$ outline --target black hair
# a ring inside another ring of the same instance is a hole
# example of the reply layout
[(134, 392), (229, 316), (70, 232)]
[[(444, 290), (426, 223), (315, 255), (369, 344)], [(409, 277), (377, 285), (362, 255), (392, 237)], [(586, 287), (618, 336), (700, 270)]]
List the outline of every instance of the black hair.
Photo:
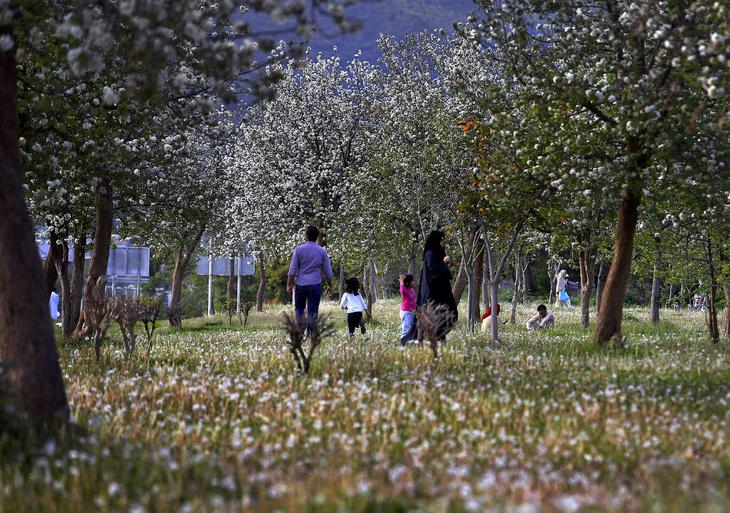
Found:
[(537, 308), (538, 313), (539, 312), (542, 311), (547, 311), (547, 309), (545, 305), (544, 304), (540, 304)]
[(319, 237), (320, 232), (318, 228), (317, 227), (313, 225), (309, 225), (306, 229), (306, 239), (309, 241), (316, 242)]
[(352, 277), (347, 279), (345, 283), (346, 285), (346, 292), (353, 294), (358, 295), (359, 293), (360, 284), (358, 278)]
[(445, 256), (445, 249), (441, 247), (440, 242), (445, 239), (445, 233), (439, 230), (435, 230), (431, 231), (426, 240), (424, 247), (424, 257), (427, 251), (434, 251), (438, 256), (442, 260)]
[(404, 286), (409, 287), (414, 280), (414, 276), (411, 274), (406, 274), (404, 277), (403, 282)]

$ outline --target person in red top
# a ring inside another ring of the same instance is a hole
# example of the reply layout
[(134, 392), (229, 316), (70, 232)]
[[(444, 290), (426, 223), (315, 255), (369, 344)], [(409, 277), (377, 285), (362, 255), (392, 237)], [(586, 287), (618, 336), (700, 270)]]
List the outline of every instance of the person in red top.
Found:
[[(493, 307), (489, 306), (482, 317), (482, 323), (481, 332), (488, 332), (491, 327), (491, 320), (492, 308)], [(497, 316), (501, 313), (501, 305), (497, 303), (496, 308), (496, 312)]]

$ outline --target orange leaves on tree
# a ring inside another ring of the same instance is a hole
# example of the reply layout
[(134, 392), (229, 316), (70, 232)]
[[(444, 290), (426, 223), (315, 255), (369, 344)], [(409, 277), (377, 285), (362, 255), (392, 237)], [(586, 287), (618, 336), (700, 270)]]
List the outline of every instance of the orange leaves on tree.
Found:
[(462, 120), (458, 121), (458, 124), (462, 129), (465, 134), (471, 131), (480, 127), (480, 123), (473, 117), (470, 116)]

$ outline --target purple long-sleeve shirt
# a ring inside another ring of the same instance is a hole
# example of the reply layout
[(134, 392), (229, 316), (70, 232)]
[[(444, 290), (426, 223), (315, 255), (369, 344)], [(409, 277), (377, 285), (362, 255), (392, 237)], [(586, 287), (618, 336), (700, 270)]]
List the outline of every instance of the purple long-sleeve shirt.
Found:
[(288, 276), (296, 276), (296, 285), (303, 286), (320, 284), (322, 280), (321, 276), (323, 271), (327, 280), (331, 280), (333, 275), (330, 260), (326, 249), (318, 245), (316, 242), (309, 241), (297, 247), (296, 247), (293, 253), (289, 270)]

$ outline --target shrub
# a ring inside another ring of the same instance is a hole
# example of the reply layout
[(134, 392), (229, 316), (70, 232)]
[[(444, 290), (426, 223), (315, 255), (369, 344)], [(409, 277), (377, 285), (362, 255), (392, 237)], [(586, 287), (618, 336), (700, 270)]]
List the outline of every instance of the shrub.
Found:
[(150, 355), (152, 346), (152, 341), (156, 327), (156, 324), (162, 310), (162, 299), (158, 297), (145, 297), (141, 299), (141, 304), (140, 319), (144, 326), (148, 349), (147, 354)]
[(239, 313), (239, 320), (243, 326), (246, 326), (248, 321), (250, 312), (254, 306), (254, 302), (247, 302), (242, 305), (241, 311)]
[[(335, 327), (334, 323), (330, 321), (328, 315), (322, 315), (317, 317), (313, 322), (309, 322), (307, 318), (297, 318), (295, 314), (282, 313), (282, 319), (281, 323), (283, 330), (287, 333), (289, 340), (288, 345), (289, 349), (293, 356), (298, 369), (305, 374), (309, 373), (312, 357), (316, 348), (320, 345), (321, 341), (335, 333)], [(304, 341), (307, 336), (307, 330), (310, 343), (308, 353), (304, 349)]]
[(428, 341), (433, 355), (434, 360), (438, 358), (438, 346), (439, 342), (444, 340), (445, 336), (454, 324), (454, 316), (450, 309), (445, 305), (439, 305), (429, 302), (428, 304), (417, 309), (416, 313), (418, 332), (418, 340), (421, 342)]

